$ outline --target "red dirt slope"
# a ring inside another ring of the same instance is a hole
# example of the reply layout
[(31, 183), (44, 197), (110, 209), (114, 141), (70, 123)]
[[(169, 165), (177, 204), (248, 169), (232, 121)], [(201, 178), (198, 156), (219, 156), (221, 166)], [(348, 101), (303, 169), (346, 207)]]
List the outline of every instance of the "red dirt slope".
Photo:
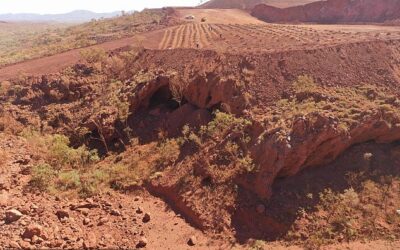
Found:
[(306, 22), (329, 23), (360, 22), (384, 22), (400, 18), (400, 1), (396, 0), (382, 0), (378, 1), (374, 0), (329, 0), (327, 1), (321, 1), (300, 6), (281, 9), (263, 4), (257, 5), (252, 11), (252, 15), (267, 22)]
[(281, 8), (285, 8), (293, 6), (294, 6), (302, 5), (317, 1), (315, 0), (212, 0), (200, 6), (201, 8), (220, 9), (245, 9), (249, 10), (255, 7), (256, 5), (261, 4), (267, 4), (267, 5), (276, 7)]

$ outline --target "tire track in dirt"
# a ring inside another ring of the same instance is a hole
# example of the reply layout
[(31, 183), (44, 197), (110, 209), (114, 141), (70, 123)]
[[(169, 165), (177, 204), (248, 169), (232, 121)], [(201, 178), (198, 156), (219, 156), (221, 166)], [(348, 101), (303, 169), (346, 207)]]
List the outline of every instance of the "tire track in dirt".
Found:
[(225, 38), (231, 41), (232, 40), (237, 41), (240, 36), (235, 30), (233, 26), (234, 25), (224, 25), (222, 29), (222, 26), (221, 28), (223, 31), (221, 33)]
[(249, 49), (250, 46), (249, 45), (253, 43), (254, 45), (254, 41), (257, 39), (256, 36), (254, 36), (253, 32), (251, 32), (247, 29), (249, 28), (244, 27), (241, 25), (236, 24), (232, 26), (233, 33), (237, 34), (237, 37), (239, 41), (239, 43), (242, 49)]
[(205, 25), (207, 24), (203, 25), (200, 25), (201, 31), (204, 34), (206, 42), (205, 46), (207, 46), (211, 44), (212, 44), (212, 40), (209, 29), (210, 29), (209, 25)]
[(277, 35), (277, 33), (274, 29), (273, 27), (269, 26), (257, 26), (253, 28), (255, 29), (254, 30), (258, 32), (259, 33), (261, 34), (259, 35), (265, 35), (269, 36), (272, 35)]
[(212, 30), (211, 28), (210, 33), (212, 38), (214, 36), (219, 39), (219, 37), (220, 39), (223, 33), (225, 31), (223, 30), (218, 26), (220, 25), (211, 25)]
[(184, 29), (183, 27), (181, 38), (179, 39), (180, 41), (180, 46), (178, 47), (184, 48), (187, 41), (188, 25), (184, 25)]
[(176, 27), (172, 29), (171, 28), (170, 33), (168, 39), (166, 42), (166, 45), (164, 49), (168, 49), (172, 47), (174, 38), (176, 34), (178, 27)]
[(198, 35), (199, 43), (199, 48), (204, 48), (207, 44), (207, 40), (205, 39), (205, 35), (201, 30), (201, 25), (203, 24), (196, 24), (195, 26), (195, 30)]
[(244, 25), (234, 25), (234, 29), (238, 31), (237, 32), (245, 36), (241, 36), (243, 37), (252, 37), (253, 39), (257, 39), (257, 35), (254, 34), (254, 29), (250, 27), (248, 27)]
[(227, 25), (221, 24), (215, 24), (217, 25), (212, 25), (211, 34), (215, 37), (214, 39), (221, 48), (226, 48), (227, 50), (232, 51), (232, 41), (235, 41), (236, 39), (231, 33), (229, 30)]
[(199, 35), (196, 27), (198, 25), (194, 24), (193, 27), (194, 33), (193, 40), (194, 44), (194, 48), (200, 48), (201, 44), (200, 43)]
[(174, 48), (179, 48), (181, 43), (182, 35), (184, 27), (184, 25), (181, 25), (177, 28), (176, 33), (173, 39), (173, 43), (171, 47)]
[(188, 48), (192, 47), (191, 46), (191, 38), (193, 34), (192, 24), (191, 24), (189, 25), (188, 26), (188, 33), (186, 42), (185, 46)]
[(195, 32), (196, 33), (194, 28), (194, 24), (191, 24), (190, 28), (191, 30), (191, 34), (189, 40), (189, 47), (195, 48), (196, 46), (196, 36)]
[(167, 29), (164, 33), (164, 34), (159, 46), (159, 49), (166, 49), (171, 36), (172, 31), (169, 29)]
[(186, 26), (187, 25), (182, 25), (181, 29), (179, 31), (177, 43), (178, 44), (177, 47), (178, 48), (182, 47), (182, 45), (184, 38), (184, 30)]
[(229, 27), (229, 25), (216, 25), (216, 28), (211, 31), (214, 31), (218, 37), (219, 36), (222, 35), (226, 36), (224, 35), (229, 36), (231, 31)]
[(210, 26), (207, 24), (203, 24), (205, 25), (201, 25), (201, 29), (203, 33), (204, 33), (207, 38), (208, 42), (209, 41), (211, 37), (209, 33)]
[(175, 42), (175, 38), (178, 32), (179, 26), (174, 28), (172, 33), (171, 34), (170, 40), (169, 40), (168, 44), (168, 48), (173, 48), (174, 42)]

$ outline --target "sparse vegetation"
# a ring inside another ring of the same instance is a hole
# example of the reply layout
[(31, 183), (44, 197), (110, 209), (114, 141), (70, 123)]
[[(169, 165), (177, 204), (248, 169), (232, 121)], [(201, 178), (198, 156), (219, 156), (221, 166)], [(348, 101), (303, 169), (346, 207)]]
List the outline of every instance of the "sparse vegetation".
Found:
[(299, 76), (297, 80), (293, 83), (293, 88), (296, 93), (307, 92), (311, 92), (317, 88), (317, 86), (315, 83), (313, 78), (309, 76), (305, 75), (301, 75), (303, 76)]
[[(303, 233), (309, 235), (304, 243), (309, 249), (315, 249), (327, 244), (331, 244), (341, 240), (347, 242), (362, 239), (378, 239), (383, 237), (387, 240), (394, 240), (396, 237), (393, 231), (390, 231), (389, 226), (384, 229), (388, 233), (382, 233), (382, 223), (390, 225), (394, 225), (400, 221), (393, 207), (389, 208), (387, 201), (389, 197), (395, 195), (400, 180), (389, 176), (382, 176), (380, 181), (367, 180), (362, 182), (357, 191), (351, 188), (343, 191), (342, 193), (336, 193), (329, 189), (325, 190), (319, 194), (319, 202), (317, 208), (317, 212), (304, 212), (300, 217), (305, 219), (306, 223), (301, 229)], [(293, 240), (301, 240), (300, 232), (294, 229), (288, 233), (288, 239)], [(381, 181), (388, 178), (389, 182)]]
[(80, 178), (81, 173), (87, 171), (88, 166), (100, 160), (99, 159), (96, 150), (89, 150), (84, 146), (75, 149), (69, 146), (69, 140), (67, 137), (60, 135), (48, 135), (44, 136), (37, 132), (25, 131), (23, 135), (45, 162), (35, 165), (32, 171), (31, 187), (44, 191), (53, 191), (57, 190), (64, 191), (72, 189), (81, 189), (82, 187)]
[(80, 52), (81, 56), (87, 63), (92, 64), (103, 62), (106, 59), (107, 55), (106, 51), (104, 49), (96, 48), (93, 48), (89, 49), (85, 49)]
[(160, 24), (165, 14), (160, 10), (145, 10), (143, 11), (125, 15), (114, 18), (97, 20), (93, 20), (90, 22), (74, 26), (62, 24), (33, 24), (29, 25), (23, 24), (0, 24), (0, 66), (40, 57), (47, 56), (67, 51), (72, 49), (85, 47), (113, 40), (149, 30), (164, 27)]
[(66, 168), (81, 168), (99, 160), (96, 150), (88, 150), (85, 145), (75, 149), (69, 146), (70, 143), (68, 138), (66, 136), (55, 134), (57, 135), (46, 135), (44, 136), (37, 132), (31, 131), (26, 131), (22, 134), (29, 142), (31, 145), (35, 146), (36, 150), (41, 154), (48, 164), (50, 164), (54, 169), (59, 170)]
[(222, 112), (218, 110), (214, 113), (215, 117), (207, 126), (200, 127), (199, 134), (207, 138), (212, 138), (217, 140), (225, 137), (229, 133), (242, 133), (243, 138), (246, 142), (249, 138), (245, 138), (245, 128), (251, 125), (251, 121), (247, 120), (243, 118), (237, 118), (230, 114)]
[[(399, 113), (397, 112), (396, 103), (397, 98), (385, 96), (384, 90), (372, 85), (367, 84), (349, 88), (337, 88), (318, 86), (311, 77), (305, 76), (300, 76), (298, 80), (293, 83), (293, 97), (281, 99), (268, 112), (270, 115), (268, 119), (272, 126), (283, 128), (284, 131), (290, 131), (293, 120), (298, 117), (305, 117), (317, 114), (327, 117), (334, 117), (338, 122), (338, 128), (344, 131), (347, 131), (358, 124), (361, 119), (365, 119), (373, 116), (379, 113), (389, 125), (393, 122), (394, 117), (398, 117)], [(389, 99), (394, 104), (386, 105)]]
[(35, 166), (32, 170), (32, 175), (30, 185), (34, 188), (44, 191), (48, 190), (49, 186), (50, 186), (53, 179), (56, 175), (56, 171), (49, 165), (44, 163), (45, 164), (40, 164)]

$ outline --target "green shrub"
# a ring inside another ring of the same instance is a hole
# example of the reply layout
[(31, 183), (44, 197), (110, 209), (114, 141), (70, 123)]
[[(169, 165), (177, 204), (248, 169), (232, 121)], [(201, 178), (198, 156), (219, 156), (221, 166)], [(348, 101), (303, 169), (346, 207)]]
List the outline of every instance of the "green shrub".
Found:
[(177, 140), (175, 139), (169, 139), (162, 143), (158, 146), (158, 150), (159, 156), (157, 162), (160, 168), (161, 167), (165, 167), (169, 165), (174, 163), (178, 158), (180, 154), (180, 146)]
[(202, 144), (201, 138), (195, 133), (196, 132), (191, 131), (190, 127), (188, 125), (184, 125), (182, 129), (182, 133), (184, 142), (192, 142), (197, 146), (201, 146)]
[(57, 185), (58, 189), (63, 190), (75, 189), (80, 188), (81, 185), (80, 176), (79, 172), (75, 170), (70, 170), (72, 171), (63, 172), (59, 173), (57, 180)]
[(76, 149), (69, 146), (70, 142), (67, 136), (57, 134), (44, 136), (37, 132), (33, 131), (25, 130), (22, 134), (23, 137), (27, 138), (28, 142), (39, 151), (39, 153), (44, 155), (44, 157), (49, 164), (58, 170), (68, 167), (75, 168), (83, 167), (92, 163), (99, 161), (99, 157), (96, 150), (88, 150), (86, 146), (82, 146)]
[(102, 170), (98, 169), (97, 169), (92, 172), (90, 172), (80, 178), (80, 186), (79, 195), (82, 197), (88, 197), (92, 196), (96, 194), (100, 191), (100, 187), (102, 184), (106, 184), (109, 180), (109, 174)]
[(231, 114), (225, 113), (218, 110), (214, 112), (215, 118), (206, 126), (202, 126), (200, 130), (200, 135), (204, 135), (217, 138), (221, 137), (222, 138), (226, 132), (238, 132), (243, 133), (246, 127), (252, 125), (251, 121), (247, 120), (243, 118), (237, 118)]
[[(120, 81), (114, 81), (110, 84), (108, 92), (108, 99), (110, 103), (113, 107), (117, 108), (118, 116), (119, 120), (123, 122), (126, 123), (128, 119), (131, 114), (130, 109), (130, 103), (128, 99), (128, 96), (121, 94), (121, 90), (123, 89), (123, 83)], [(126, 127), (128, 127), (126, 124)]]
[(96, 150), (87, 150), (86, 146), (82, 146), (76, 149), (69, 147), (69, 140), (66, 136), (60, 135), (55, 135), (50, 137), (49, 137), (46, 144), (48, 144), (48, 154), (51, 162), (60, 169), (65, 166), (77, 167), (81, 167), (99, 160), (99, 157)]
[(30, 183), (31, 187), (44, 191), (48, 190), (48, 189), (56, 175), (56, 173), (52, 167), (50, 165), (46, 164), (41, 164), (34, 166), (32, 170), (32, 175)]
[(128, 166), (123, 164), (115, 164), (117, 165), (110, 166), (109, 173), (109, 183), (113, 189), (121, 190), (124, 189), (130, 186), (137, 185), (139, 179), (136, 172)]

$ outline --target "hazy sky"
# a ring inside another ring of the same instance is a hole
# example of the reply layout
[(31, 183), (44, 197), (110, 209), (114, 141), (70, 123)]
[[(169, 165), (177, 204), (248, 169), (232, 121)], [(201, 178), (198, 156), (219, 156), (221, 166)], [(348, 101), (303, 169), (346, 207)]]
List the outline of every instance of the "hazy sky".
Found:
[(123, 10), (141, 10), (144, 8), (151, 8), (169, 6), (193, 6), (199, 4), (200, 0), (0, 0), (0, 13), (38, 13), (42, 14), (53, 13), (63, 13), (80, 9), (89, 10), (97, 12), (109, 12)]

